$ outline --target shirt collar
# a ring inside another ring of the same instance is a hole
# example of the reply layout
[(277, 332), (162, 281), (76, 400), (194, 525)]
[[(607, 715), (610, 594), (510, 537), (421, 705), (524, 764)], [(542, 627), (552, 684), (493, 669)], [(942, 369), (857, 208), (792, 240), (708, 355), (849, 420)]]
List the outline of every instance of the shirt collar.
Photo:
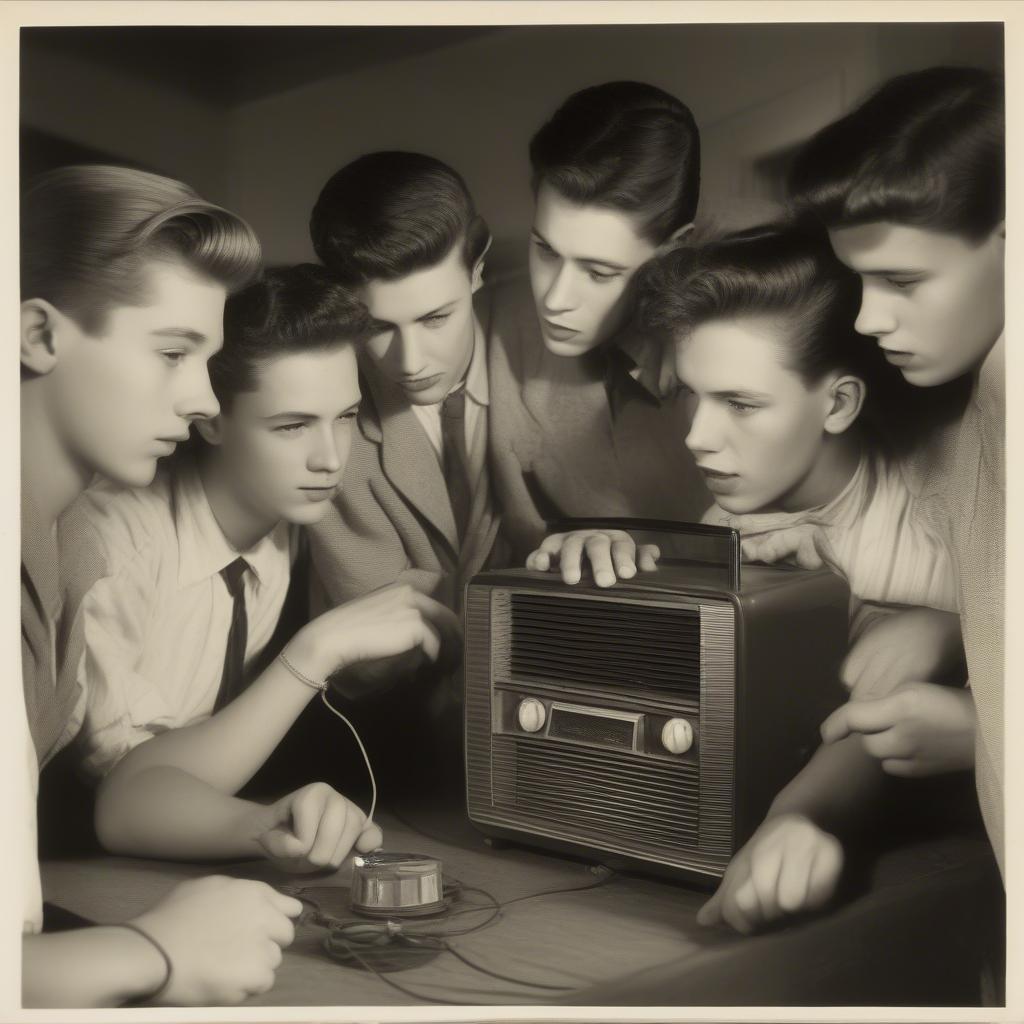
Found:
[(489, 406), (489, 388), (486, 355), (483, 331), (478, 318), (474, 313), (473, 322), (474, 333), (473, 352), (465, 380), (465, 390), (468, 397), (476, 404), (480, 406)]
[(175, 525), (178, 542), (178, 584), (183, 588), (215, 575), (241, 555), (245, 560), (259, 582), (263, 580), (282, 551), (288, 551), (288, 526), (283, 522), (249, 550), (240, 552), (233, 547), (224, 535), (212, 511), (194, 458), (184, 455), (175, 463), (172, 489)]
[(44, 611), (53, 622), (59, 616), (61, 603), (56, 529), (52, 527), (48, 530), (41, 528), (42, 518), (26, 489), (21, 487), (21, 560)]

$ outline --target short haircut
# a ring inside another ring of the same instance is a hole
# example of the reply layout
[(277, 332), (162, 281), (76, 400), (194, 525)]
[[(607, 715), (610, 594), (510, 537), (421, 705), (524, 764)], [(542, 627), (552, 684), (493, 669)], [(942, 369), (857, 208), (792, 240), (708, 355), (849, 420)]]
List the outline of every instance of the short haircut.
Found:
[(977, 68), (936, 67), (892, 79), (854, 111), (820, 131), (800, 152), (790, 173), (789, 188), (796, 214), (811, 217), (831, 228), (881, 221), (907, 225), (978, 239), (991, 232), (1005, 217), (1005, 130), (1003, 82), (1001, 76)]
[(90, 333), (101, 331), (111, 306), (144, 304), (144, 270), (151, 262), (178, 262), (232, 290), (244, 285), (258, 273), (261, 259), (260, 245), (252, 229), (241, 218), (200, 198), (190, 187), (172, 179), (124, 167), (100, 165), (65, 166), (40, 176), (24, 192), (21, 203), (21, 300), (45, 299)]
[(263, 364), (278, 357), (302, 352), (326, 350), (348, 343), (358, 344), (369, 334), (370, 319), (365, 307), (324, 268), (314, 264), (302, 264), (291, 267), (267, 270), (259, 280), (228, 299), (225, 308), (223, 348), (208, 362), (212, 388), (222, 408), (227, 410), (236, 394), (257, 389), (259, 370)]
[(680, 246), (648, 262), (636, 275), (636, 303), (640, 330), (668, 344), (683, 340), (704, 323), (748, 317), (771, 317), (789, 329), (783, 339), (789, 350), (788, 365), (811, 386), (835, 369), (870, 379), (883, 364), (877, 344), (854, 331), (861, 291), (859, 278), (834, 256), (824, 229), (814, 231), (788, 226), (768, 226), (731, 235), (700, 247)]
[(383, 151), (364, 155), (336, 172), (322, 190), (311, 215), (310, 234), (317, 256), (340, 280), (352, 286), (375, 280), (395, 280), (436, 265), (461, 243), (464, 265), (471, 270), (487, 249), (491, 237), (487, 225), (477, 213), (470, 193), (462, 177), (448, 165), (427, 155), (397, 151)]
[(658, 246), (696, 217), (700, 185), (700, 138), (691, 110), (673, 96), (654, 86), (629, 81), (607, 83), (579, 91), (568, 98), (534, 136), (529, 147), (534, 192), (545, 182), (570, 201), (612, 208), (637, 216), (642, 235)]

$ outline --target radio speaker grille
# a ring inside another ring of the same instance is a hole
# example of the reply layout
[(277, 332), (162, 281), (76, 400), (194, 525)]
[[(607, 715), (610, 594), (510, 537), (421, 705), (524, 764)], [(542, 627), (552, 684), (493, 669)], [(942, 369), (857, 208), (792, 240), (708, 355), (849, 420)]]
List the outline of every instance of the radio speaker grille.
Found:
[(492, 780), (495, 806), (508, 808), (541, 820), (550, 828), (554, 822), (571, 827), (574, 838), (605, 844), (611, 839), (662, 846), (696, 846), (698, 838), (699, 812), (698, 770), (694, 764), (663, 764), (615, 752), (526, 739), (495, 737)]
[(689, 608), (642, 605), (625, 602), (516, 592), (511, 598), (511, 674), (514, 679), (562, 682), (635, 695), (640, 692), (686, 699), (696, 704), (700, 695), (700, 612)]

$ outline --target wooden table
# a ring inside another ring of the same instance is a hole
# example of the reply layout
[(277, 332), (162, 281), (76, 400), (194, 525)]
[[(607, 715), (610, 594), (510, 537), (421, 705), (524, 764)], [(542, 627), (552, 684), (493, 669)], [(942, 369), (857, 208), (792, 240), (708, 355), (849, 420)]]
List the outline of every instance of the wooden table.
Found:
[[(443, 951), (430, 963), (387, 976), (418, 996), (403, 993), (371, 973), (331, 961), (322, 948), (324, 929), (303, 923), (280, 968), (275, 989), (251, 1004), (287, 1006), (468, 1004), (689, 1005), (979, 1005), (982, 968), (1003, 942), (1002, 892), (988, 845), (980, 836), (948, 836), (905, 844), (884, 852), (866, 866), (858, 889), (829, 912), (764, 935), (745, 939), (725, 930), (700, 928), (693, 919), (707, 895), (669, 882), (623, 875), (591, 890), (527, 900), (508, 906), (491, 927), (451, 941), (472, 962), (530, 983), (515, 984), (487, 976)], [(582, 886), (598, 880), (589, 865), (525, 848), (490, 849), (456, 808), (406, 808), (402, 819), (381, 813), (387, 848), (438, 856), (449, 874), (504, 901), (545, 890)], [(262, 861), (215, 867), (106, 857), (46, 862), (42, 870), (46, 900), (99, 922), (114, 923), (138, 914), (177, 881), (215, 870), (285, 886), (297, 882)], [(346, 868), (335, 875), (301, 881), (314, 888), (324, 909), (348, 917)]]

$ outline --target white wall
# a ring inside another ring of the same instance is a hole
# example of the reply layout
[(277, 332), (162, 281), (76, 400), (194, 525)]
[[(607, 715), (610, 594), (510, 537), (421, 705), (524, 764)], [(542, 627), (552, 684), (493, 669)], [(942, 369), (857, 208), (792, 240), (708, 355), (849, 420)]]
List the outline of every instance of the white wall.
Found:
[(745, 171), (752, 157), (799, 140), (854, 104), (864, 92), (892, 74), (945, 61), (1000, 66), (999, 29), (987, 25), (826, 25), (740, 25), (517, 28), (430, 53), (338, 76), (235, 108), (231, 113), (227, 179), (230, 204), (255, 225), (271, 261), (289, 262), (313, 258), (307, 235), (308, 214), (322, 185), (337, 168), (361, 153), (384, 148), (418, 149), (449, 162), (465, 176), (497, 239), (491, 262), (499, 266), (520, 260), (530, 213), (527, 150), (528, 138), (561, 99), (580, 87), (619, 77), (653, 82), (680, 97), (692, 108), (703, 134), (705, 211), (741, 220), (763, 206)]

